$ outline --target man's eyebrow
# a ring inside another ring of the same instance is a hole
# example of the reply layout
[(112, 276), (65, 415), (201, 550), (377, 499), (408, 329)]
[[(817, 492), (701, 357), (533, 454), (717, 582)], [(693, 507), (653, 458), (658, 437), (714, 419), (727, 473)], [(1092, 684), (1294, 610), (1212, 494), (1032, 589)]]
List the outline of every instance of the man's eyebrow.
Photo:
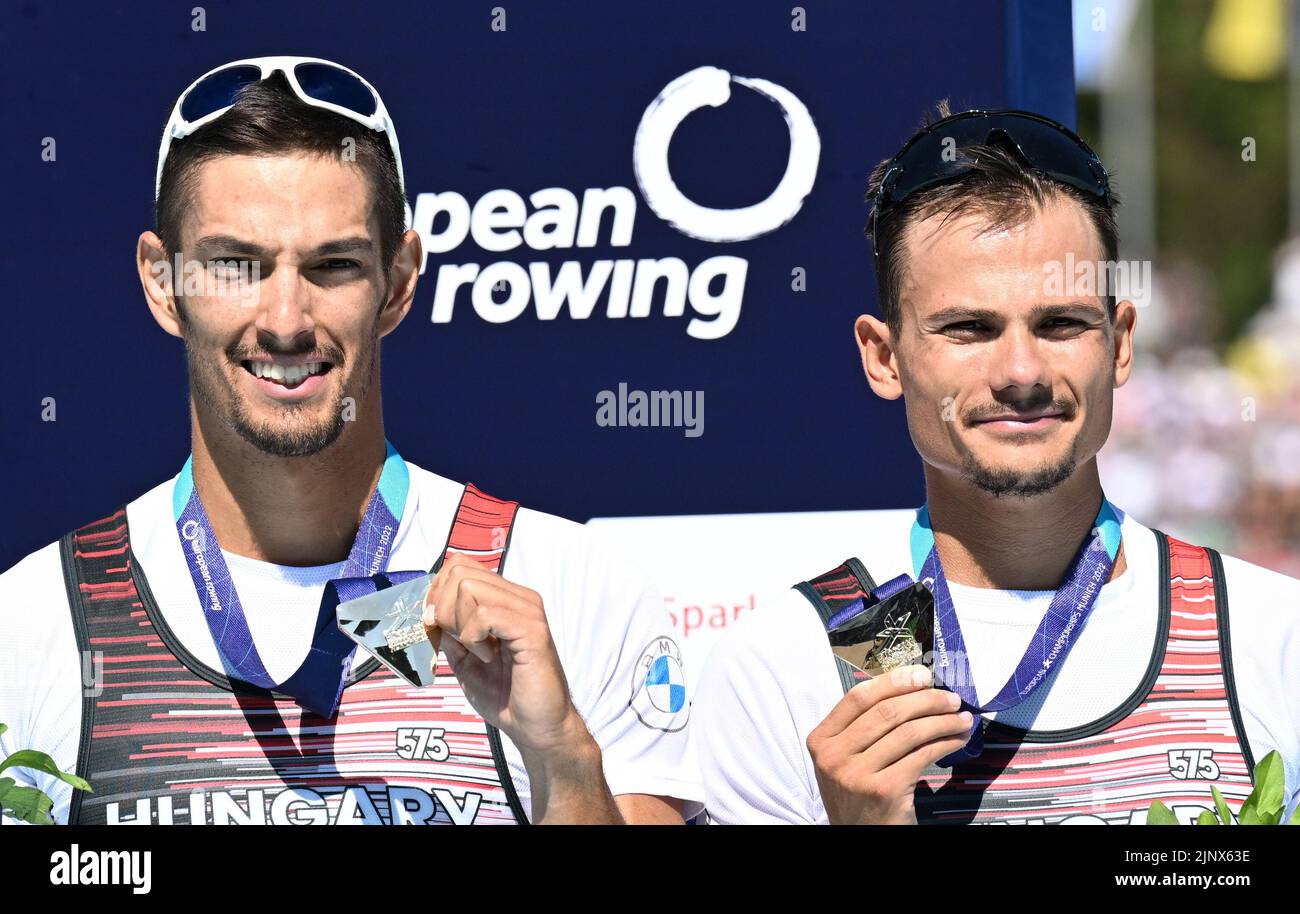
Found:
[(1106, 311), (1102, 306), (1084, 301), (1072, 301), (1059, 303), (1041, 304), (1031, 309), (1030, 319), (1038, 319), (1086, 311), (1091, 312), (1098, 316), (1106, 316)]
[[(960, 321), (974, 321), (997, 322), (1005, 316), (994, 310), (976, 307), (951, 306), (928, 315), (924, 319), (927, 323), (938, 324)], [(1082, 311), (1089, 311), (1099, 316), (1104, 315), (1104, 310), (1097, 305), (1080, 301), (1034, 305), (1029, 314), (1030, 321)]]
[(928, 323), (938, 324), (954, 321), (962, 321), (981, 320), (991, 322), (998, 320), (1001, 316), (997, 311), (975, 307), (951, 306), (925, 316), (924, 320)]
[[(269, 255), (269, 250), (252, 242), (231, 235), (218, 234), (201, 237), (196, 244), (196, 249), (203, 252), (212, 249), (220, 249), (225, 252), (265, 257)], [(336, 254), (372, 251), (374, 246), (369, 238), (362, 236), (353, 236), (324, 242), (308, 252), (308, 256), (313, 257)]]
[(330, 254), (339, 254), (359, 252), (369, 252), (373, 250), (373, 243), (369, 238), (362, 236), (355, 236), (326, 242), (318, 246), (310, 252), (310, 256), (320, 256)]
[(252, 242), (229, 235), (218, 234), (200, 237), (194, 247), (201, 252), (211, 249), (220, 249), (232, 253), (240, 253), (264, 256), (268, 253), (266, 249)]

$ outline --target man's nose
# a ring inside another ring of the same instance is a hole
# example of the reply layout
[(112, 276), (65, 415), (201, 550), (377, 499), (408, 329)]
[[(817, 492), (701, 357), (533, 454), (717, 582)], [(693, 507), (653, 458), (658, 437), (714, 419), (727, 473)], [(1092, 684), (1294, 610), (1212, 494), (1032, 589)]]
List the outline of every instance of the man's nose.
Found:
[(255, 326), (259, 337), (273, 339), (277, 343), (276, 348), (289, 348), (295, 339), (314, 330), (314, 323), (311, 312), (311, 288), (295, 265), (278, 266), (273, 273), (259, 284), (259, 294), (256, 306), (258, 310)]
[(1034, 389), (1051, 388), (1051, 376), (1048, 363), (1041, 349), (1039, 340), (1029, 328), (1021, 326), (1007, 327), (996, 343), (995, 357), (990, 367), (992, 375), (989, 380), (993, 390), (1002, 390), (1023, 396)]

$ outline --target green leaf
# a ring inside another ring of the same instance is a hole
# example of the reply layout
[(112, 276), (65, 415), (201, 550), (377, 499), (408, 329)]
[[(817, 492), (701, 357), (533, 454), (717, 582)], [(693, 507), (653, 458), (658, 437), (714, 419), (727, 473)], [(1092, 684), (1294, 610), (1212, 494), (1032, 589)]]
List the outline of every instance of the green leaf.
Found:
[(1257, 825), (1262, 824), (1261, 817), (1258, 810), (1258, 799), (1259, 793), (1255, 790), (1247, 799), (1243, 804), (1238, 816), (1238, 822), (1242, 825)]
[(1176, 816), (1160, 800), (1154, 800), (1151, 804), (1147, 815), (1146, 824), (1151, 825), (1178, 825), (1179, 823)]
[(1221, 794), (1215, 786), (1211, 785), (1211, 790), (1218, 813), (1218, 817), (1224, 825), (1232, 825), (1235, 819)]
[(12, 817), (34, 824), (54, 824), (48, 813), (52, 807), (52, 800), (45, 793), (34, 787), (21, 787), (13, 786), (6, 791), (3, 798), (3, 807), (7, 809)]
[(1219, 825), (1220, 823), (1218, 818), (1214, 812), (1210, 810), (1203, 810), (1198, 816), (1195, 822), (1196, 825)]
[(20, 750), (10, 755), (0, 766), (0, 771), (10, 767), (24, 767), (36, 770), (53, 776), (75, 788), (89, 792), (93, 792), (91, 786), (83, 779), (75, 775), (61, 771), (51, 757), (45, 753), (32, 750)]
[(0, 735), (2, 735), (6, 732), (8, 728), (6, 724), (0, 723)]
[(1289, 822), (1292, 825), (1300, 825), (1300, 803), (1298, 803)]
[(0, 771), (13, 767), (26, 767), (52, 774), (58, 772), (57, 766), (49, 755), (33, 750), (21, 750), (13, 753), (0, 764)]
[(1273, 749), (1255, 767), (1255, 786), (1251, 797), (1256, 799), (1256, 808), (1261, 820), (1273, 819), (1285, 807), (1285, 776), (1284, 765), (1279, 752)]
[(11, 778), (0, 778), (0, 804), (2, 804), (4, 795), (8, 789), (14, 785), (15, 781)]

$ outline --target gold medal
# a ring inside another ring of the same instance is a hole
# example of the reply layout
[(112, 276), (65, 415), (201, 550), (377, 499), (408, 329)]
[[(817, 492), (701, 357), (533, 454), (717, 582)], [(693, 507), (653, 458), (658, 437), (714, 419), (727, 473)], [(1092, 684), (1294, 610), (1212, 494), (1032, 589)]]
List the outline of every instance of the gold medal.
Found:
[(849, 664), (874, 678), (902, 666), (927, 663), (927, 645), (933, 644), (933, 595), (923, 584), (914, 584), (868, 608), (829, 633), (833, 651)]
[(906, 629), (894, 629), (882, 633), (880, 638), (866, 659), (868, 666), (867, 672), (874, 676), (882, 674), (899, 667), (922, 662), (923, 656), (922, 647)]

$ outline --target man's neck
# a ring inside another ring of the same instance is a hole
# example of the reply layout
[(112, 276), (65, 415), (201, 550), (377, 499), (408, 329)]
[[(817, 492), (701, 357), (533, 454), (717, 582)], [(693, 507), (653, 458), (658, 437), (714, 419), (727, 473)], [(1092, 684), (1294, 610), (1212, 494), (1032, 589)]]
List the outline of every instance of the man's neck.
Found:
[[(1079, 549), (1092, 530), (1103, 496), (1094, 458), (1078, 468), (1069, 480), (1050, 492), (1030, 498), (995, 497), (954, 476), (925, 465), (927, 503), (939, 556), (947, 580), (960, 584), (1005, 590), (1054, 590), (1061, 586)], [(1126, 564), (1121, 544), (1110, 580), (1125, 572)]]
[(346, 560), (370, 498), (382, 471), (386, 450), (382, 424), (350, 424), (336, 442), (314, 456), (290, 458), (267, 455), (211, 419), (201, 419), (192, 410), (194, 483), (221, 548), (235, 554), (286, 566), (320, 566)]

